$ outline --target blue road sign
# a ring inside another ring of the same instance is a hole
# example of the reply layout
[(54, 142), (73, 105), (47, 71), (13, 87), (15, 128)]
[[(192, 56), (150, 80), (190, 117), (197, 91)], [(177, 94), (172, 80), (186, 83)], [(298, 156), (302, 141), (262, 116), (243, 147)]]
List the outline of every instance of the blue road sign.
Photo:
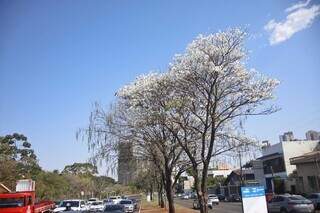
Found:
[(241, 190), (242, 198), (246, 198), (255, 197), (265, 196), (265, 190), (263, 186), (253, 186), (251, 187), (241, 187)]

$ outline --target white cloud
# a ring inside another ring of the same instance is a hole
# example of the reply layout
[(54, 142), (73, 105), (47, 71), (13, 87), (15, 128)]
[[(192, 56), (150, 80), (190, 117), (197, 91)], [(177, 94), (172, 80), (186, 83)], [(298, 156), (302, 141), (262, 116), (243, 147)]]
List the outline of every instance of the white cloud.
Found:
[(304, 2), (302, 1), (295, 4), (285, 10), (287, 12), (291, 12), (298, 9), (303, 8), (307, 6), (308, 6), (311, 1), (312, 0), (308, 0)]
[(268, 22), (263, 28), (270, 33), (269, 41), (271, 45), (274, 45), (282, 42), (288, 39), (298, 32), (310, 26), (313, 22), (316, 17), (320, 15), (320, 5), (314, 5), (306, 9), (310, 1), (308, 0), (304, 3), (300, 2), (286, 9), (286, 12), (290, 12), (289, 13), (284, 21), (277, 22), (273, 19)]

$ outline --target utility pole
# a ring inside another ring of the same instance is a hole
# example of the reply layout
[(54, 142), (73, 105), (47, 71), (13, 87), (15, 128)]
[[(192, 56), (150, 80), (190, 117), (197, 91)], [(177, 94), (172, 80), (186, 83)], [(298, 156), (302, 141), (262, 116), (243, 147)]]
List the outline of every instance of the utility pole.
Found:
[[(244, 201), (242, 201), (241, 192), (241, 188), (243, 185), (243, 175), (242, 166), (241, 151), (239, 150), (238, 152), (239, 156), (240, 170), (240, 191), (239, 195), (241, 198), (241, 202), (242, 202)], [(242, 203), (241, 207), (242, 207), (242, 213), (244, 212), (243, 205), (243, 203)]]
[(271, 184), (272, 190), (272, 194), (274, 194), (274, 173), (273, 168), (274, 167), (270, 166), (271, 173), (272, 175)]
[(244, 185), (243, 184), (243, 177), (242, 162), (241, 155), (241, 151), (238, 151), (239, 156), (240, 170), (240, 186)]

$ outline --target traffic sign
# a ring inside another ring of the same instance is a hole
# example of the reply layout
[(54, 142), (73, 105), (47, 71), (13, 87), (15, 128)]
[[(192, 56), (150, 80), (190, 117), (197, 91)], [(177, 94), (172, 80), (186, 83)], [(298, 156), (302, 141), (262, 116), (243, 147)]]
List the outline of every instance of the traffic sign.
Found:
[(249, 187), (241, 187), (242, 200), (243, 210), (244, 213), (268, 213), (266, 200), (265, 195), (265, 191), (263, 186), (253, 186)]

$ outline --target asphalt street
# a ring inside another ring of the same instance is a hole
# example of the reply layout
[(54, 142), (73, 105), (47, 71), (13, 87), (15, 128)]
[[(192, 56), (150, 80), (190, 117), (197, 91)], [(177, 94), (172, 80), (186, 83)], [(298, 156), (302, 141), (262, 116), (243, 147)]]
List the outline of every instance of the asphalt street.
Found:
[[(220, 202), (219, 205), (214, 206), (212, 210), (209, 209), (209, 212), (220, 213), (241, 213), (242, 211), (242, 207), (240, 202)], [(193, 201), (192, 199), (184, 200), (180, 199), (176, 199), (175, 202), (180, 205), (188, 208), (192, 208), (193, 206)]]

